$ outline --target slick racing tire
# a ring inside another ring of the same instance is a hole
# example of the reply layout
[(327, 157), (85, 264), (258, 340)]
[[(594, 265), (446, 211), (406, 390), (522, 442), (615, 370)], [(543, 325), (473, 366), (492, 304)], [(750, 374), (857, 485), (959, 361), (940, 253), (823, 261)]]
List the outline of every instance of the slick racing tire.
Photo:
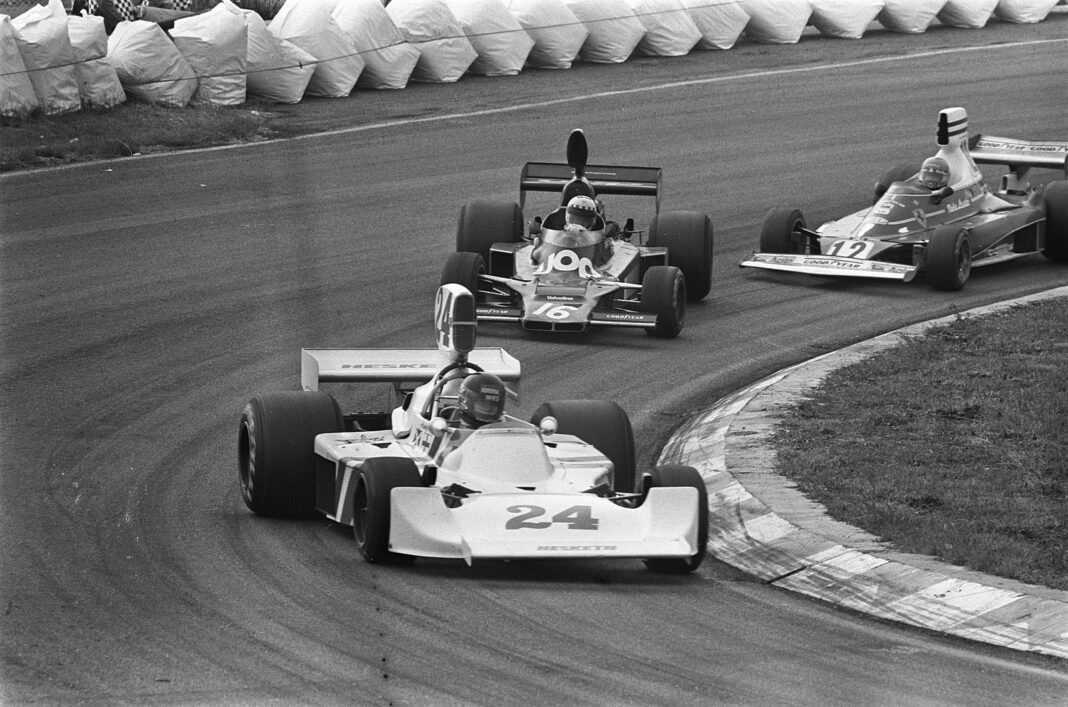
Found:
[(314, 452), (314, 440), (318, 434), (344, 431), (344, 420), (336, 400), (328, 394), (318, 391), (291, 391), (267, 394), (250, 400), (241, 414), (238, 445), (239, 481), (244, 502), (255, 514), (271, 517), (306, 517), (314, 515), (316, 502), (316, 456)]
[(515, 203), (476, 200), (461, 207), (456, 238), (456, 251), (478, 253), (486, 263), (490, 261), (490, 248), (495, 243), (501, 242), (516, 243), (523, 239), (523, 218), (519, 205)]
[(557, 419), (557, 433), (574, 435), (593, 446), (612, 461), (614, 468), (613, 490), (622, 493), (635, 493), (639, 488), (635, 459), (635, 448), (632, 427), (627, 414), (619, 405), (611, 401), (591, 400), (562, 400), (542, 403), (533, 414), (531, 422), (536, 425), (545, 417), (551, 416)]
[(818, 254), (819, 250), (817, 245), (814, 249), (809, 239), (802, 231), (807, 226), (801, 210), (785, 207), (777, 207), (769, 210), (763, 220), (759, 244), (759, 251), (765, 253), (792, 254), (809, 253)]
[(708, 508), (707, 488), (699, 472), (691, 466), (673, 465), (657, 466), (647, 484), (647, 489), (657, 487), (681, 487), (690, 486), (698, 490), (698, 508), (697, 553), (687, 558), (664, 558), (648, 559), (644, 561), (648, 569), (654, 572), (682, 574), (695, 571), (703, 563), (707, 550), (709, 513)]
[(915, 175), (920, 171), (916, 165), (902, 164), (896, 166), (889, 170), (875, 183), (873, 193), (873, 204), (877, 203), (894, 182), (904, 181)]
[(452, 284), (458, 284), (463, 286), (477, 298), (479, 289), (479, 275), (485, 274), (485, 261), (481, 255), (471, 252), (455, 252), (448, 255), (442, 271), (441, 285)]
[(391, 493), (394, 488), (424, 486), (417, 468), (412, 459), (402, 458), (381, 457), (366, 460), (357, 473), (353, 495), (353, 532), (359, 551), (367, 562), (381, 564), (410, 564), (416, 558), (390, 551), (389, 546), (391, 507)]
[(697, 301), (708, 295), (711, 289), (713, 258), (713, 226), (710, 217), (704, 213), (688, 211), (663, 212), (653, 219), (649, 227), (649, 246), (668, 247), (668, 262), (682, 271), (685, 277), (688, 301)]
[(1068, 262), (1068, 181), (1061, 180), (1050, 182), (1044, 189), (1044, 200), (1046, 212), (1046, 226), (1045, 245), (1042, 252), (1045, 257), (1055, 262)]
[(657, 314), (656, 328), (645, 330), (648, 335), (663, 338), (674, 338), (681, 332), (685, 312), (687, 287), (688, 283), (680, 269), (672, 266), (651, 266), (643, 278), (641, 292), (641, 308), (643, 312)]
[(957, 291), (961, 289), (970, 276), (972, 261), (972, 250), (970, 237), (967, 230), (952, 226), (942, 226), (935, 229), (931, 236), (926, 250), (925, 265), (929, 282), (936, 289), (946, 291)]

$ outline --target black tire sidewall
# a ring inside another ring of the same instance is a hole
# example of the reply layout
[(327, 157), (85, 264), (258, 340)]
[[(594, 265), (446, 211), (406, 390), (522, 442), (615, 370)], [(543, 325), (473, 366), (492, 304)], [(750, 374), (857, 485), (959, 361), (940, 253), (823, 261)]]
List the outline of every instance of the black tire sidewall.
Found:
[(616, 402), (597, 400), (560, 400), (542, 403), (532, 415), (531, 422), (536, 425), (545, 417), (552, 416), (558, 421), (557, 433), (573, 435), (592, 445), (612, 461), (614, 468), (613, 487), (617, 492), (632, 493), (638, 491), (633, 430), (626, 412)]

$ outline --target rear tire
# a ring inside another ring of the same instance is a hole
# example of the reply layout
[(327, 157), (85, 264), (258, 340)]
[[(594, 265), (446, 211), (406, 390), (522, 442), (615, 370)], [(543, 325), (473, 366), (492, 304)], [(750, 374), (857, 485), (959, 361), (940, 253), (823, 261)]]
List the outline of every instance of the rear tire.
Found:
[(947, 291), (957, 291), (961, 289), (970, 276), (972, 257), (971, 238), (965, 229), (952, 226), (943, 226), (935, 229), (931, 236), (926, 250), (925, 265), (929, 282), (935, 289)]
[(244, 502), (255, 514), (271, 517), (308, 517), (314, 515), (316, 503), (316, 458), (313, 441), (318, 434), (344, 431), (344, 420), (336, 400), (328, 394), (318, 391), (290, 391), (268, 394), (251, 399), (242, 412), (238, 439), (239, 481)]
[[(812, 251), (808, 238), (801, 230), (807, 227), (801, 210), (785, 207), (777, 207), (769, 210), (763, 220), (759, 244), (759, 251), (765, 253), (790, 254), (798, 254)], [(814, 252), (818, 253), (818, 246)]]
[(687, 558), (664, 558), (650, 559), (643, 561), (651, 572), (681, 574), (695, 571), (702, 563), (707, 552), (708, 530), (708, 505), (707, 490), (703, 478), (693, 467), (681, 465), (662, 465), (655, 469), (649, 481), (648, 488), (659, 487), (692, 487), (698, 490), (698, 508), (697, 553)]
[(416, 559), (412, 556), (392, 552), (389, 548), (391, 505), (391, 493), (394, 488), (405, 487), (423, 487), (423, 483), (417, 468), (412, 460), (405, 458), (380, 457), (366, 460), (357, 473), (353, 494), (353, 533), (361, 554), (367, 562), (381, 564), (409, 564)]
[(649, 227), (649, 245), (668, 247), (668, 262), (682, 271), (687, 285), (687, 297), (689, 301), (697, 301), (708, 295), (711, 289), (713, 258), (713, 226), (710, 217), (704, 213), (689, 211), (675, 211), (661, 213), (653, 219)]
[(902, 164), (894, 167), (886, 172), (875, 184), (873, 192), (873, 204), (877, 203), (894, 182), (904, 181), (915, 175), (920, 171), (916, 165)]
[(1055, 262), (1068, 262), (1068, 181), (1061, 180), (1049, 183), (1046, 187), (1044, 193), (1044, 200), (1046, 212), (1045, 245), (1042, 252), (1045, 257)]
[(612, 461), (614, 467), (613, 490), (622, 493), (635, 493), (639, 486), (636, 470), (634, 441), (632, 427), (627, 414), (619, 405), (611, 401), (589, 400), (563, 400), (542, 403), (532, 415), (531, 422), (536, 425), (545, 417), (551, 416), (557, 419), (559, 433), (574, 435), (593, 446)]
[(647, 271), (642, 281), (641, 296), (641, 308), (643, 312), (657, 314), (656, 328), (645, 330), (648, 335), (663, 338), (673, 338), (678, 336), (682, 329), (686, 303), (687, 282), (680, 269), (672, 266), (652, 266)]
[(477, 303), (479, 287), (479, 275), (485, 273), (485, 262), (481, 255), (471, 252), (455, 252), (448, 255), (442, 271), (441, 285), (450, 284), (458, 284), (463, 286), (475, 296)]
[(518, 203), (496, 202), (478, 199), (461, 207), (456, 239), (456, 251), (478, 253), (486, 263), (490, 261), (490, 248), (494, 243), (503, 242), (513, 243), (521, 241), (523, 237), (523, 217)]

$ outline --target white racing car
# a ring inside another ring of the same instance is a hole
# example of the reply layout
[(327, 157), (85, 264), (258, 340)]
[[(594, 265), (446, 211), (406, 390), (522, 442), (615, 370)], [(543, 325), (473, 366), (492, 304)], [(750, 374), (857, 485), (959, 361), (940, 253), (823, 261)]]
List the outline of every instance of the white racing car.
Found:
[[(452, 284), (439, 288), (435, 311), (438, 350), (303, 350), (301, 378), (303, 390), (267, 394), (251, 399), (242, 412), (239, 431), (239, 479), (244, 501), (252, 511), (262, 516), (295, 517), (318, 514), (352, 527), (361, 555), (371, 563), (403, 563), (421, 557), (473, 560), (531, 558), (640, 558), (655, 572), (691, 572), (701, 564), (706, 550), (708, 517), (707, 492), (701, 475), (691, 467), (664, 464), (647, 474), (636, 473), (632, 429), (626, 413), (612, 401), (568, 400), (541, 404), (529, 422), (504, 414), (505, 399), (517, 399), (520, 363), (500, 348), (475, 348), (475, 300), (467, 288)], [(390, 413), (343, 413), (336, 397), (320, 388), (321, 384), (388, 383), (391, 398), (403, 401)]]

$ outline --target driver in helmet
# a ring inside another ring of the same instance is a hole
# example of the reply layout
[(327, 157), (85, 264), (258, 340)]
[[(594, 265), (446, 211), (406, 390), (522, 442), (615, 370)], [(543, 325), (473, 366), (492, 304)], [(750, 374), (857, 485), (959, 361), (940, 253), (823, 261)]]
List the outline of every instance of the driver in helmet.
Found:
[(598, 216), (596, 202), (590, 197), (580, 195), (570, 199), (566, 206), (564, 230), (579, 233), (594, 229)]
[(468, 428), (478, 428), (486, 424), (503, 421), (507, 391), (503, 382), (498, 376), (484, 372), (469, 375), (461, 382), (458, 395), (457, 411), (461, 425)]
[(950, 170), (946, 160), (940, 157), (931, 157), (924, 161), (921, 167), (919, 175), (919, 182), (932, 191), (936, 192), (948, 186)]

